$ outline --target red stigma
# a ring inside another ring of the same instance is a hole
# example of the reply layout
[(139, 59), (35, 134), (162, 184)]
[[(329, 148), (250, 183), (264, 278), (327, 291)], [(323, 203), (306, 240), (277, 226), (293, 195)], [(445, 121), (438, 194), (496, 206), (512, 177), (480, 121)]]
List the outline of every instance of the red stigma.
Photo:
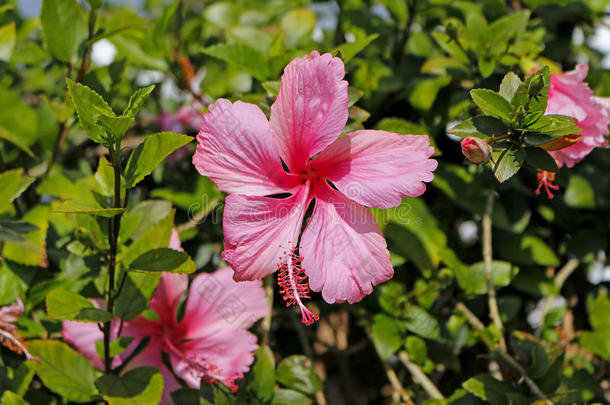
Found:
[(551, 199), (554, 197), (550, 190), (551, 189), (557, 191), (559, 188), (559, 186), (551, 183), (555, 181), (555, 173), (542, 170), (538, 169), (537, 178), (538, 182), (538, 186), (536, 190), (536, 194), (539, 195), (543, 185), (544, 187), (549, 199)]
[(310, 290), (307, 276), (301, 265), (302, 261), (302, 257), (298, 255), (296, 247), (289, 251), (285, 251), (283, 257), (280, 257), (280, 264), (278, 264), (278, 284), (280, 287), (280, 292), (287, 306), (298, 305), (300, 308), (302, 316), (302, 322), (306, 325), (310, 325), (320, 318), (313, 313), (302, 303), (302, 299), (311, 297), (309, 296)]

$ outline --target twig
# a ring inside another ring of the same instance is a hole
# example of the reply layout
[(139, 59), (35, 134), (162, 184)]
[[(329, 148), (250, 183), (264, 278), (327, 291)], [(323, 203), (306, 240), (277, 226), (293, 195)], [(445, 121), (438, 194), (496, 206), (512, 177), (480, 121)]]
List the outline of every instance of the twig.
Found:
[(95, 31), (95, 25), (97, 17), (97, 10), (94, 8), (92, 8), (89, 16), (88, 33), (88, 38), (86, 43), (80, 68), (79, 69), (77, 77), (76, 82), (79, 82), (83, 79), (84, 75), (88, 69), (89, 65), (88, 61), (92, 46), (91, 41), (94, 37)]
[(444, 399), (444, 397), (440, 391), (422, 370), (419, 366), (411, 361), (406, 351), (401, 351), (398, 356), (403, 365), (408, 369), (412, 376), (414, 381), (415, 382), (422, 386), (422, 387), (432, 399)]
[(398, 377), (393, 369), (384, 361), (382, 363), (386, 373), (386, 375), (391, 385), (392, 385), (393, 391), (399, 395), (402, 401), (406, 402), (409, 405), (415, 405), (415, 404), (399, 381)]
[(406, 6), (408, 11), (408, 15), (406, 23), (404, 28), (398, 40), (395, 45), (393, 52), (393, 59), (395, 64), (398, 65), (399, 63), (410, 36), (411, 27), (414, 21), (417, 9), (417, 0), (406, 0)]
[[(563, 266), (557, 274), (554, 279), (554, 283), (557, 288), (557, 291), (560, 291), (563, 285), (569, 276), (579, 267), (580, 261), (576, 258), (572, 258)], [(541, 324), (544, 324), (544, 319), (547, 312), (549, 311), (554, 295), (549, 295), (544, 302), (542, 311), (541, 320)]]
[(70, 128), (66, 121), (63, 121), (60, 125), (58, 136), (56, 140), (50, 159), (47, 165), (47, 168), (42, 178), (47, 178), (51, 168), (57, 159), (62, 148)]
[(507, 352), (507, 351), (498, 345), (483, 333), (484, 325), (463, 303), (459, 302), (456, 306), (456, 309), (463, 313), (466, 317), (471, 327), (475, 330), (491, 352), (499, 356), (509, 365), (519, 372), (522, 377), (534, 395), (535, 395), (547, 405), (552, 405), (552, 403), (537, 385), (527, 374), (526, 370), (515, 360)]
[(504, 337), (504, 328), (500, 316), (497, 301), (496, 292), (493, 279), (492, 235), (492, 217), (495, 194), (491, 189), (487, 199), (486, 210), (483, 219), (483, 252), (488, 289), (488, 302), (490, 317), (500, 333), (500, 338), (499, 343), (502, 350), (506, 350), (506, 345)]

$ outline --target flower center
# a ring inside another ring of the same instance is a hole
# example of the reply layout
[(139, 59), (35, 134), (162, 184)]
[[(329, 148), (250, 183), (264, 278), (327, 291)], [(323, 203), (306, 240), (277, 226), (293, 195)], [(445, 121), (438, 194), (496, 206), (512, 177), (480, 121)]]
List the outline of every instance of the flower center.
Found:
[[(202, 356), (195, 351), (186, 355), (183, 350), (176, 346), (172, 340), (165, 335), (163, 347), (167, 352), (172, 354), (181, 359), (187, 371), (194, 377), (199, 379), (206, 384), (215, 384), (221, 381), (221, 370), (215, 365), (209, 362)], [(243, 374), (236, 373), (231, 378), (228, 387), (234, 392), (238, 389), (237, 385), (233, 382), (243, 377)]]
[(310, 291), (307, 276), (301, 266), (302, 257), (297, 254), (298, 247), (294, 248), (283, 252), (278, 265), (278, 284), (280, 287), (280, 291), (287, 306), (294, 305), (298, 305), (301, 311), (302, 317), (302, 322), (306, 325), (310, 325), (320, 318), (313, 313), (302, 303), (302, 299), (306, 298), (310, 298), (309, 293)]
[(555, 190), (555, 191), (559, 189), (559, 186), (551, 183), (555, 181), (555, 173), (542, 170), (538, 169), (537, 178), (538, 182), (538, 186), (536, 192), (537, 195), (539, 195), (542, 187), (544, 186), (546, 192), (550, 200), (554, 197), (550, 190), (551, 189)]

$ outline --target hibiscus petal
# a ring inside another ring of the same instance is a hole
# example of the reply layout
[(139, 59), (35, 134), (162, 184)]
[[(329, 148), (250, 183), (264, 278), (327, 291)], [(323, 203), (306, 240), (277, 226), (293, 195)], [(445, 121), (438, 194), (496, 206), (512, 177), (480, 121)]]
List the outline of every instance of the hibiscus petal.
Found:
[[(95, 369), (104, 370), (104, 363), (96, 351), (95, 347), (95, 343), (99, 341), (103, 341), (103, 334), (99, 329), (97, 324), (71, 321), (63, 321), (62, 335), (64, 340), (75, 348), (77, 351), (88, 359)], [(119, 359), (115, 358), (115, 362)]]
[(282, 76), (280, 90), (277, 98), (271, 107), (270, 124), (279, 146), (280, 153), (289, 168), (293, 171), (303, 171), (307, 169), (307, 159), (319, 152), (336, 139), (344, 129), (348, 116), (348, 103), (347, 82), (342, 80), (345, 74), (344, 64), (340, 59), (328, 54), (321, 55), (314, 50), (309, 56), (295, 59), (287, 65)]
[[(101, 357), (97, 354), (96, 347), (96, 342), (103, 342), (103, 334), (96, 323), (90, 323), (71, 321), (62, 321), (62, 336), (65, 341), (71, 345), (81, 354), (89, 360), (93, 367), (99, 370), (104, 370), (104, 363)], [(122, 362), (126, 358), (134, 351), (141, 339), (134, 339), (128, 348), (119, 356), (114, 357), (112, 361), (112, 367), (118, 367)], [(111, 325), (111, 341), (115, 339), (117, 335), (119, 326), (119, 321), (113, 321)]]
[(389, 208), (399, 205), (404, 196), (416, 197), (422, 194), (426, 188), (425, 182), (433, 181), (433, 172), (437, 166), (437, 161), (429, 158), (435, 152), (427, 136), (401, 135), (384, 131), (361, 130), (346, 135), (338, 139), (321, 153), (311, 164), (317, 176), (330, 179), (337, 188), (353, 200), (363, 205), (381, 208)]
[(577, 120), (577, 124), (581, 129), (581, 139), (572, 145), (563, 149), (551, 152), (559, 166), (565, 165), (571, 167), (591, 152), (594, 148), (607, 146), (607, 142), (604, 136), (608, 134), (608, 126), (610, 122), (610, 113), (608, 106), (604, 106), (604, 100), (593, 96), (593, 92), (584, 80), (588, 71), (588, 65), (578, 64), (574, 71), (552, 75), (546, 114), (561, 114), (571, 116)]
[(253, 351), (257, 350), (256, 336), (246, 330), (236, 329), (224, 329), (200, 339), (191, 340), (182, 344), (180, 349), (184, 354), (182, 358), (170, 356), (174, 370), (190, 387), (199, 388), (200, 378), (192, 373), (192, 362), (186, 361), (185, 358), (198, 359), (213, 367), (210, 371), (210, 376), (219, 380), (231, 388), (235, 388), (234, 382), (242, 378), (243, 374), (247, 372), (254, 359)]
[(267, 195), (290, 191), (295, 186), (294, 177), (283, 170), (278, 150), (265, 114), (257, 106), (239, 101), (232, 103), (225, 99), (219, 99), (215, 104), (210, 106), (210, 111), (203, 115), (203, 121), (197, 138), (198, 144), (192, 161), (199, 173), (210, 178), (220, 190), (230, 193), (241, 193), (251, 195)]
[(272, 273), (276, 270), (279, 258), (283, 252), (296, 244), (309, 198), (308, 193), (309, 187), (307, 183), (299, 189), (296, 194), (284, 199), (233, 194), (227, 197), (224, 212), (223, 224), (225, 240), (225, 250), (222, 257), (235, 269), (234, 280), (239, 281), (260, 279)]
[(322, 295), (326, 302), (330, 303), (347, 301), (352, 304), (373, 291), (373, 286), (389, 279), (394, 275), (385, 240), (374, 218), (368, 209), (350, 200), (324, 182), (317, 182), (314, 190), (315, 194), (316, 206), (301, 239), (300, 250), (303, 260), (303, 266), (309, 278), (310, 288), (314, 291), (322, 291)]
[[(153, 337), (144, 350), (140, 353), (126, 366), (125, 371), (140, 367), (157, 367), (163, 376), (163, 393), (159, 405), (173, 405), (174, 403), (171, 397), (171, 392), (181, 388), (181, 386), (172, 373), (165, 365), (162, 360), (162, 340)], [(170, 353), (170, 359), (172, 356)]]
[(157, 312), (163, 324), (175, 324), (178, 307), (181, 299), (188, 286), (188, 276), (184, 274), (163, 273), (158, 284), (154, 294), (150, 302), (150, 308)]
[(212, 273), (202, 273), (195, 278), (191, 285), (184, 316), (180, 324), (180, 335), (187, 339), (195, 339), (215, 332), (220, 329), (249, 328), (258, 320), (269, 313), (269, 307), (262, 284), (261, 280), (237, 282), (232, 279), (233, 271), (229, 266)]

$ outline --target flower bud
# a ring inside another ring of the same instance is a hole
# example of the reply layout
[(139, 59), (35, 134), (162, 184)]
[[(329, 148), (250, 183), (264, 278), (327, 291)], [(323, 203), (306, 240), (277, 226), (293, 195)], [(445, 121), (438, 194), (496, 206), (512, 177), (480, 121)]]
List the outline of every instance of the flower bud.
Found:
[(461, 142), (462, 153), (470, 162), (478, 164), (482, 164), (486, 163), (490, 160), (492, 152), (491, 148), (488, 143), (484, 140), (480, 138), (474, 137), (465, 137)]
[(445, 28), (448, 35), (451, 40), (457, 40), (458, 38), (458, 29), (455, 23), (451, 21), (449, 22), (448, 22)]
[(535, 73), (531, 79), (531, 80), (528, 87), (528, 93), (530, 97), (536, 97), (545, 86), (545, 82), (544, 77), (542, 74), (537, 74)]

